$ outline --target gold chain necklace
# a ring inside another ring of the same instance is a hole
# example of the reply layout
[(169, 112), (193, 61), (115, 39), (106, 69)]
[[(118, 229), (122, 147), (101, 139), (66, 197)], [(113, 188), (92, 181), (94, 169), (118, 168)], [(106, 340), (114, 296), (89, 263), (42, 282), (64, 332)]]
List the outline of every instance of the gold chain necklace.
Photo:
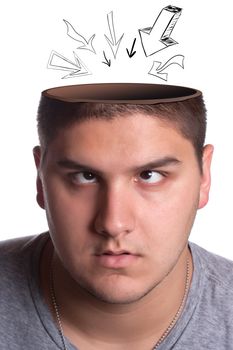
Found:
[(187, 297), (189, 291), (190, 273), (190, 267), (189, 258), (187, 258), (186, 267), (186, 277), (184, 294), (180, 305), (178, 310), (172, 320), (169, 325), (164, 332), (157, 342), (153, 349), (154, 350), (158, 349), (159, 346), (164, 340), (168, 335), (176, 323), (184, 307)]
[[(187, 258), (186, 267), (186, 277), (184, 294), (180, 305), (178, 310), (169, 325), (159, 339), (156, 344), (153, 348), (153, 350), (156, 350), (168, 335), (176, 323), (184, 307), (187, 297), (189, 289), (190, 275), (190, 267), (189, 258)], [(55, 292), (54, 281), (53, 262), (53, 258), (51, 259), (50, 274), (50, 292), (51, 300), (54, 310), (56, 317), (58, 330), (62, 343), (63, 350), (68, 350), (66, 344), (61, 318)]]

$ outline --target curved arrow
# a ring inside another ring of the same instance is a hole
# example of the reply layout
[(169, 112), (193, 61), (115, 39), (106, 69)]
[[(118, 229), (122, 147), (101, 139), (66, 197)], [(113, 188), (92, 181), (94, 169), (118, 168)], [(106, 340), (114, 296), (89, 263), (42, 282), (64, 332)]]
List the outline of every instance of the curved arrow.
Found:
[(86, 40), (82, 35), (77, 32), (76, 31), (74, 28), (68, 21), (64, 20), (63, 20), (65, 23), (67, 27), (67, 35), (69, 36), (73, 39), (82, 43), (83, 45), (77, 48), (81, 49), (85, 49), (93, 52), (96, 53), (94, 48), (93, 45), (93, 39), (95, 38), (95, 34), (92, 35), (89, 40)]
[(157, 77), (166, 81), (167, 81), (168, 75), (166, 72), (162, 73), (165, 69), (169, 67), (170, 65), (175, 64), (179, 65), (180, 67), (184, 69), (184, 56), (182, 55), (175, 55), (166, 62), (163, 65), (162, 62), (156, 61), (154, 61), (151, 69), (148, 74), (153, 75)]

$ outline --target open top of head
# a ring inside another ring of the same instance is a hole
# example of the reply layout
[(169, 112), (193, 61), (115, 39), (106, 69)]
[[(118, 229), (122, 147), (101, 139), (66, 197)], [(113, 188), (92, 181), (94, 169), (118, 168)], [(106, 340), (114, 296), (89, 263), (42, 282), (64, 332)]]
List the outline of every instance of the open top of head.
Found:
[(42, 95), (48, 98), (68, 102), (89, 102), (112, 103), (143, 104), (153, 104), (182, 101), (202, 95), (201, 91), (191, 88), (179, 86), (155, 84), (135, 83), (101, 83), (97, 84), (88, 84), (76, 85), (62, 86), (48, 89), (42, 92)]
[(89, 84), (65, 86), (57, 87), (48, 89), (42, 92), (37, 115), (39, 140), (43, 150), (48, 149), (49, 144), (55, 139), (59, 131), (72, 126), (73, 124), (94, 118), (111, 121), (116, 118), (130, 116), (137, 114), (142, 114), (148, 117), (154, 117), (169, 123), (188, 140), (193, 144), (201, 169), (202, 165), (202, 154), (205, 137), (206, 127), (206, 109), (201, 91), (191, 88), (179, 86), (137, 83), (102, 83), (98, 84)]

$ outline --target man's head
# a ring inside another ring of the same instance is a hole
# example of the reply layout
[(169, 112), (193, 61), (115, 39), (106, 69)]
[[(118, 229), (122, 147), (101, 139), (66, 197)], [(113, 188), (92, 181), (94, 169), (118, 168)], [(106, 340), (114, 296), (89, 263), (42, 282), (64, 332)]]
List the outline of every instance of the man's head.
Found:
[[(82, 288), (99, 299), (112, 303), (129, 303), (140, 299), (160, 284), (177, 263), (187, 246), (187, 242), (197, 210), (207, 203), (210, 184), (210, 166), (213, 148), (209, 145), (203, 148), (205, 129), (205, 114), (203, 101), (199, 95), (196, 101), (187, 100), (150, 105), (91, 103), (75, 103), (43, 99), (39, 111), (39, 128), (42, 150), (38, 147), (33, 150), (38, 170), (38, 203), (46, 212), (51, 236), (57, 255), (64, 266), (78, 284)], [(46, 156), (42, 159), (43, 151)]]

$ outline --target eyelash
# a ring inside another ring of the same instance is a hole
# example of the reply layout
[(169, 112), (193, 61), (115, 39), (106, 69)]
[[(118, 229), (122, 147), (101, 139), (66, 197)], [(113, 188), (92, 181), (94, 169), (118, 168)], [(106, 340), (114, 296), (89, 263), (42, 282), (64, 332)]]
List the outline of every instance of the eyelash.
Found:
[[(81, 172), (70, 173), (67, 175), (71, 178), (72, 182), (76, 184), (76, 180), (75, 177), (80, 174), (90, 174), (94, 176), (94, 178), (98, 179), (98, 175), (97, 177), (94, 173), (87, 171), (79, 171)], [(168, 175), (166, 172), (159, 171), (148, 169), (147, 170), (143, 170), (140, 174), (152, 172), (156, 173), (160, 175), (164, 178)], [(151, 185), (150, 184), (154, 185), (161, 182), (163, 180), (161, 179), (154, 183), (146, 182), (142, 181), (142, 183)], [(96, 183), (96, 181), (94, 181), (92, 182), (87, 180), (87, 182), (85, 183), (78, 183), (78, 185), (86, 185), (94, 183)], [(150, 180), (149, 178), (148, 180)], [(137, 181), (138, 183), (138, 180)]]

